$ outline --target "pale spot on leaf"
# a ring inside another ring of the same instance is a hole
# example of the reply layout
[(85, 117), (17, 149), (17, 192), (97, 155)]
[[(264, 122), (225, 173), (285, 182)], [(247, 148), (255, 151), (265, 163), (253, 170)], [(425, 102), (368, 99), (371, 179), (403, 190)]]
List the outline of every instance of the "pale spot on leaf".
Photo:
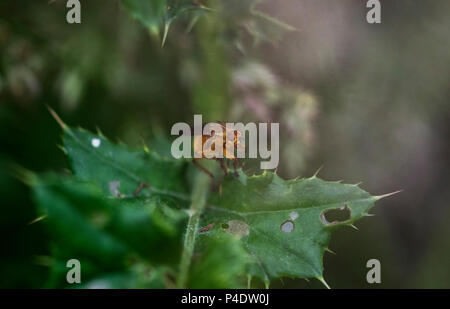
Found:
[(120, 185), (120, 181), (113, 181), (109, 182), (109, 189), (112, 194), (117, 197), (120, 197), (120, 193), (118, 189)]
[(289, 214), (291, 215), (289, 215), (291, 220), (293, 221), (299, 217), (299, 214), (296, 212), (294, 211)]
[(98, 138), (94, 138), (91, 140), (91, 144), (94, 148), (98, 148), (100, 146), (101, 142), (102, 141)]
[(226, 232), (239, 238), (249, 235), (249, 226), (245, 222), (238, 220), (232, 220), (227, 222), (227, 224), (223, 224), (222, 227)]

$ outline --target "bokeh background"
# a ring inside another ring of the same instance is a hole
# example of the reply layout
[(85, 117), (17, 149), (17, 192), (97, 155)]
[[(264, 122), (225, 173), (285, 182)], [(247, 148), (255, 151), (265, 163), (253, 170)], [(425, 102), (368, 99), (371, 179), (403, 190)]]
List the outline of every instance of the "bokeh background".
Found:
[[(382, 24), (371, 25), (366, 22), (366, 1), (292, 0), (260, 2), (257, 10), (287, 24), (266, 25), (247, 12), (251, 1), (227, 1), (222, 11), (200, 15), (192, 29), (188, 18), (173, 23), (163, 48), (160, 40), (131, 18), (118, 1), (82, 1), (82, 23), (70, 25), (66, 22), (65, 1), (1, 0), (0, 5), (0, 251), (0, 288), (41, 288), (48, 275), (49, 238), (40, 224), (27, 224), (37, 217), (28, 186), (10, 175), (7, 167), (14, 163), (33, 171), (67, 173), (67, 162), (57, 146), (60, 142), (60, 130), (45, 106), (52, 106), (67, 123), (95, 130), (99, 128), (109, 138), (138, 147), (144, 144), (166, 156), (170, 127), (177, 121), (192, 122), (194, 113), (202, 113), (208, 120), (253, 121), (258, 122), (275, 121), (281, 124), (281, 159), (278, 171), (282, 177), (311, 176), (321, 165), (320, 178), (351, 183), (362, 182), (362, 188), (375, 195), (404, 190), (398, 194), (378, 202), (373, 211), (377, 216), (357, 221), (358, 231), (345, 227), (334, 234), (330, 247), (337, 255), (325, 254), (325, 278), (332, 288), (450, 288), (450, 101), (450, 2), (446, 0), (423, 1), (411, 0), (382, 1)], [(371, 285), (366, 282), (366, 261), (373, 258), (381, 260), (382, 284)], [(309, 288), (323, 287), (319, 282), (285, 279), (272, 287)], [(256, 164), (247, 161), (245, 169), (250, 174), (259, 172)]]

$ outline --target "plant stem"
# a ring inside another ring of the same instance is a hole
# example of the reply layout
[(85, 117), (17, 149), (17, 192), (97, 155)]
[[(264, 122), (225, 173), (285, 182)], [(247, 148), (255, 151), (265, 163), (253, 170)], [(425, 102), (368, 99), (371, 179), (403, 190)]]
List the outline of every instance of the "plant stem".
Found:
[(201, 214), (205, 206), (211, 182), (210, 177), (204, 173), (198, 172), (195, 179), (193, 188), (190, 208), (189, 219), (186, 230), (184, 244), (180, 264), (180, 270), (177, 282), (177, 288), (186, 288), (188, 279), (189, 269), (191, 262), (197, 236), (199, 223)]
[[(193, 88), (193, 102), (194, 108), (197, 114), (202, 114), (205, 121), (215, 121), (218, 119), (224, 119), (228, 102), (229, 76), (227, 69), (227, 63), (222, 43), (217, 39), (222, 31), (220, 18), (213, 15), (207, 15), (200, 19), (197, 27), (197, 31), (199, 43), (200, 64), (202, 77)], [(210, 186), (211, 180), (209, 176), (202, 172), (198, 172), (195, 178), (191, 197), (190, 214), (185, 236), (184, 247), (180, 262), (179, 275), (177, 279), (177, 288), (186, 288), (188, 284), (189, 270), (191, 263), (198, 231), (200, 217), (205, 207)], [(218, 166), (214, 160), (203, 160), (202, 165), (206, 168), (214, 175), (218, 170)], [(211, 8), (219, 11), (220, 7), (220, 1), (215, 0), (209, 2)]]

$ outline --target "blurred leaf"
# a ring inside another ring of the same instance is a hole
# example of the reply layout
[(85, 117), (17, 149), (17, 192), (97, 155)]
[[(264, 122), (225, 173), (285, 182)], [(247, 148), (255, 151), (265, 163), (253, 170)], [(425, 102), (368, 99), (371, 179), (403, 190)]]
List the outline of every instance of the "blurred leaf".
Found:
[(60, 247), (75, 254), (81, 254), (100, 261), (113, 264), (137, 254), (149, 261), (155, 261), (161, 263), (172, 263), (177, 261), (177, 255), (181, 249), (181, 230), (184, 225), (185, 214), (171, 209), (163, 204), (157, 197), (148, 199), (140, 198), (114, 199), (106, 198), (98, 187), (92, 184), (71, 179), (62, 179), (55, 177), (47, 177), (39, 180), (33, 188), (37, 202), (40, 206), (42, 214), (46, 216), (44, 222), (48, 223), (51, 232)]
[(250, 11), (252, 17), (245, 25), (247, 31), (253, 36), (255, 44), (259, 43), (261, 41), (266, 41), (271, 43), (275, 43), (280, 41), (282, 37), (285, 32), (296, 31), (296, 28), (273, 17), (259, 10), (255, 9), (253, 5)]
[(85, 81), (79, 72), (75, 71), (65, 72), (61, 73), (60, 84), (61, 84), (59, 89), (63, 105), (66, 110), (74, 110), (80, 101), (84, 91), (85, 85)]
[(163, 27), (163, 32), (162, 45), (164, 45), (171, 23), (177, 18), (188, 13), (194, 13), (192, 20), (195, 20), (199, 16), (195, 14), (208, 10), (208, 8), (199, 2), (191, 0), (121, 0), (125, 8), (129, 11), (131, 15), (145, 26), (153, 35), (159, 35), (162, 27)]
[(216, 289), (239, 288), (243, 287), (242, 282), (238, 281), (240, 280), (250, 259), (246, 251), (239, 240), (223, 233), (214, 237), (208, 237), (204, 235), (199, 235), (197, 253), (190, 270), (188, 284), (188, 288), (199, 288)]
[[(273, 278), (284, 276), (304, 278), (317, 278), (323, 281), (323, 272), (322, 257), (329, 244), (331, 232), (338, 227), (345, 225), (350, 225), (355, 221), (366, 215), (369, 210), (380, 197), (374, 197), (355, 185), (347, 185), (336, 182), (326, 182), (314, 177), (306, 179), (284, 181), (275, 174), (267, 173), (259, 176), (247, 177), (242, 172), (238, 178), (227, 177), (223, 184), (222, 197), (217, 194), (210, 198), (204, 220), (204, 224), (216, 223), (213, 230), (231, 234), (241, 239), (246, 249), (253, 258), (253, 262), (249, 270), (250, 275), (259, 277), (267, 283)], [(341, 221), (329, 223), (322, 216), (329, 210), (342, 208), (350, 209), (350, 217)]]
[(166, 0), (121, 0), (123, 5), (135, 19), (142, 23), (153, 35), (158, 35), (160, 30), (166, 9)]
[(113, 273), (98, 277), (83, 284), (76, 288), (89, 289), (162, 289), (166, 287), (165, 282), (165, 268), (158, 268), (148, 269), (141, 267), (136, 267), (131, 270), (133, 271), (125, 272)]
[(158, 197), (155, 197), (147, 199), (141, 198), (121, 199), (116, 202), (118, 212), (112, 219), (111, 223), (106, 227), (109, 232), (121, 240), (136, 252), (148, 260), (157, 262), (161, 264), (169, 264), (178, 262), (179, 255), (182, 247), (181, 236), (186, 223), (187, 215), (184, 211), (182, 212), (174, 210), (165, 205), (163, 201)]
[(47, 216), (45, 220), (53, 240), (69, 254), (73, 254), (73, 258), (83, 256), (103, 264), (107, 267), (109, 265), (119, 264), (125, 260), (128, 254), (127, 247), (114, 237), (101, 228), (96, 227), (96, 221), (100, 216), (104, 217), (105, 222), (109, 221), (112, 215), (106, 201), (102, 199), (101, 191), (96, 187), (89, 184), (67, 181), (63, 182), (54, 176), (53, 179), (41, 179), (33, 188), (35, 199), (41, 210), (41, 215)]
[(162, 45), (164, 45), (171, 23), (177, 18), (188, 13), (192, 13), (192, 22), (188, 28), (192, 28), (194, 23), (198, 20), (199, 13), (202, 13), (210, 9), (205, 6), (198, 1), (186, 0), (168, 0), (168, 4), (164, 22), (164, 32), (163, 36)]
[[(223, 2), (223, 14), (227, 19), (230, 25), (234, 26), (234, 29), (230, 27), (230, 29), (237, 30), (242, 27), (250, 34), (253, 39), (255, 45), (261, 42), (265, 42), (276, 43), (280, 41), (285, 33), (298, 30), (297, 28), (278, 19), (258, 9), (257, 7), (263, 0), (228, 0)], [(247, 36), (242, 37), (238, 34), (239, 39), (235, 43), (239, 49), (242, 49), (248, 39)]]
[(131, 288), (135, 289), (146, 288), (166, 288), (171, 287), (169, 278), (170, 270), (164, 266), (151, 266), (144, 262), (138, 262), (128, 263), (126, 267), (106, 268), (103, 264), (94, 263), (90, 260), (86, 259), (79, 259), (82, 268), (81, 285), (71, 285), (67, 284), (66, 276), (68, 269), (66, 266), (67, 261), (73, 257), (62, 253), (57, 250), (53, 250), (54, 254), (50, 260), (51, 264), (51, 276), (45, 287), (48, 288), (59, 288), (63, 287), (87, 289), (100, 289)]
[(200, 2), (201, 1), (185, 0), (168, 0), (168, 5), (166, 15), (166, 22), (171, 22), (178, 17), (186, 13), (195, 12), (202, 12), (207, 10), (211, 10)]

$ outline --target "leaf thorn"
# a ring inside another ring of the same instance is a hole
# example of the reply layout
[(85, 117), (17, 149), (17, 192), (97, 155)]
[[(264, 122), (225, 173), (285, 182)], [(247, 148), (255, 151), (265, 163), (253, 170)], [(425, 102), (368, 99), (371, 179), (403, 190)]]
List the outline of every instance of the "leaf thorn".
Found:
[(97, 125), (96, 127), (97, 135), (98, 135), (103, 138), (106, 138), (99, 127)]
[(31, 225), (40, 221), (46, 218), (47, 216), (48, 215), (43, 215), (29, 222), (28, 225)]
[(161, 48), (163, 48), (165, 44), (169, 30), (170, 26), (170, 23), (166, 22), (165, 22), (164, 26), (164, 30), (163, 37), (161, 43)]
[(322, 169), (324, 166), (324, 164), (322, 164), (317, 170), (312, 177), (313, 178), (317, 177), (319, 173)]
[(64, 130), (68, 129), (67, 128), (67, 126), (61, 119), (57, 114), (50, 106), (46, 105), (46, 106), (50, 113), (56, 121), (61, 127)]
[(63, 146), (59, 144), (56, 146), (66, 155), (68, 155), (68, 153), (67, 149)]
[(331, 289), (330, 287), (324, 279), (323, 277), (317, 277), (317, 278), (327, 289)]
[(329, 248), (325, 248), (325, 251), (334, 255), (336, 255), (336, 253), (330, 249)]
[(382, 199), (383, 198), (391, 196), (399, 193), (403, 191), (404, 190), (400, 190), (390, 193), (382, 195), (376, 196), (374, 197), (378, 200)]

